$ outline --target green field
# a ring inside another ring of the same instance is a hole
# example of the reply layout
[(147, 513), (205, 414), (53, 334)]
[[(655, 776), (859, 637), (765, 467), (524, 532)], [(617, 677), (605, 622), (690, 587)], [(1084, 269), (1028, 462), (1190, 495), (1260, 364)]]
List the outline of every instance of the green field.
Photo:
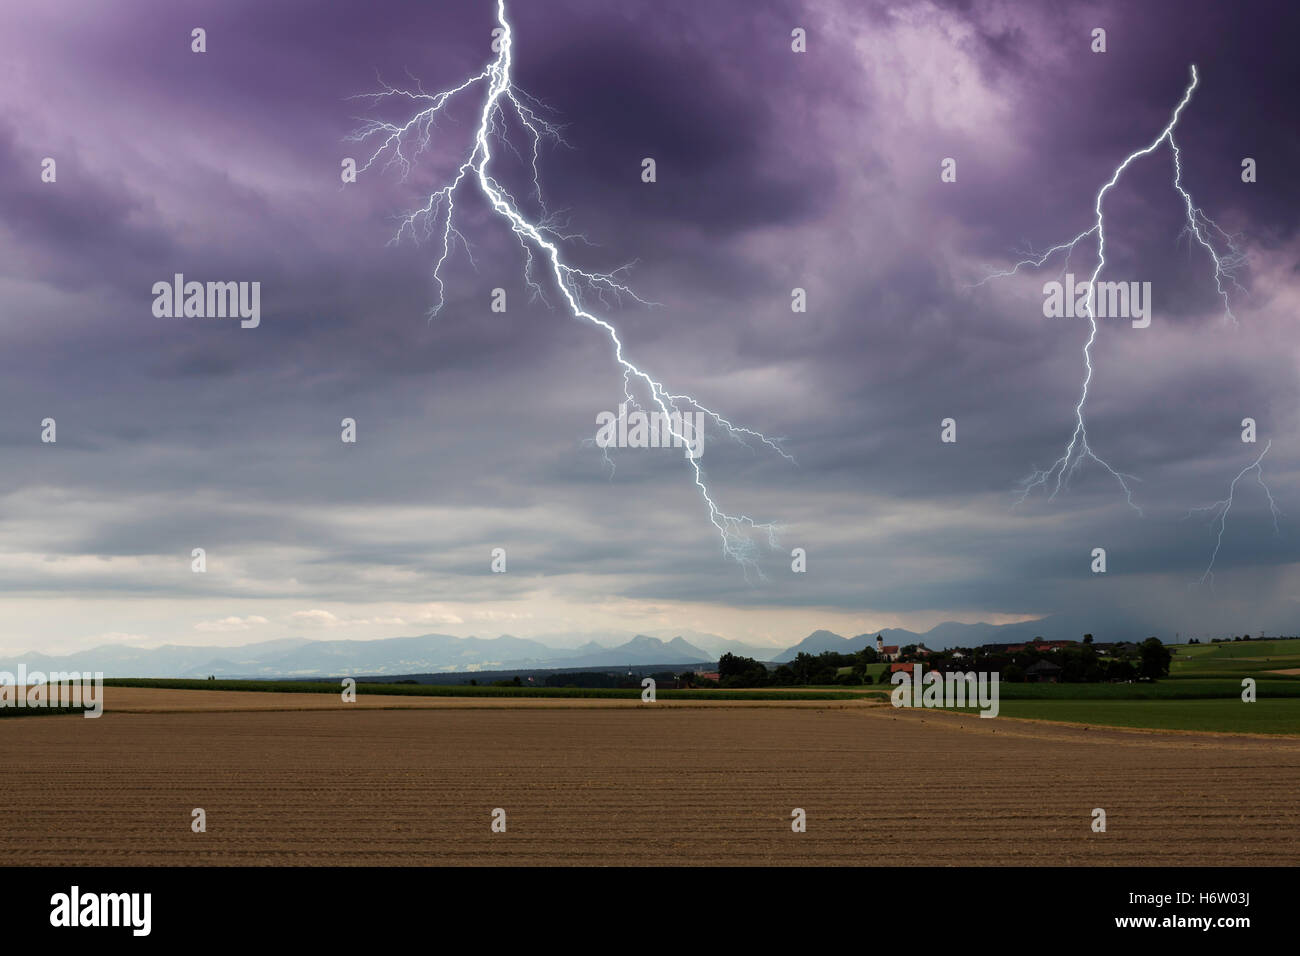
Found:
[[(999, 716), (1068, 722), (1099, 726), (1233, 733), (1292, 735), (1300, 734), (1300, 697), (1269, 699), (1261, 696), (1255, 703), (1247, 704), (1238, 699), (1094, 700), (1002, 700)], [(962, 708), (966, 712), (976, 712), (969, 708)]]
[[(1242, 691), (1241, 678), (1221, 677), (1187, 677), (1180, 679), (1169, 679), (1153, 682), (1117, 683), (1017, 683), (1001, 682), (999, 687), (1002, 700), (1078, 700), (1082, 701), (1125, 700), (1146, 701), (1208, 699), (1239, 699)], [(1257, 679), (1256, 692), (1259, 697), (1300, 698), (1300, 681), (1265, 677)]]
[[(1000, 715), (1041, 720), (1064, 721), (1088, 725), (1214, 732), (1300, 735), (1300, 675), (1274, 675), (1273, 670), (1300, 668), (1300, 639), (1169, 646), (1173, 653), (1169, 678), (1156, 682), (1114, 683), (1000, 683)], [(1242, 702), (1242, 679), (1255, 678), (1257, 699), (1253, 704)]]
[(1171, 650), (1176, 650), (1171, 663), (1170, 679), (1210, 677), (1241, 677), (1252, 676), (1258, 679), (1283, 680), (1300, 680), (1300, 675), (1278, 675), (1269, 671), (1300, 668), (1300, 639), (1284, 640), (1254, 640), (1246, 642), (1188, 645), (1171, 645)]

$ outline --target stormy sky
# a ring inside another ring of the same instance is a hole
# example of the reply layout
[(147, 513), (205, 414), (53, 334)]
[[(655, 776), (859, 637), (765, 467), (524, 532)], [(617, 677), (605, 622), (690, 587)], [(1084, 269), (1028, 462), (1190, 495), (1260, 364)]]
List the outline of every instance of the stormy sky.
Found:
[[(1098, 635), (1297, 632), (1300, 565), (1296, 317), (1300, 302), (1297, 10), (1292, 3), (773, 2), (769, 0), (531, 0), (509, 4), (515, 80), (563, 131), (538, 151), (541, 184), (571, 264), (588, 272), (615, 270), (645, 302), (590, 300), (640, 367), (737, 423), (777, 439), (795, 461), (708, 429), (701, 465), (719, 507), (782, 527), (775, 549), (759, 534), (756, 568), (729, 560), (681, 451), (612, 448), (613, 475), (591, 440), (599, 412), (617, 410), (624, 383), (607, 335), (570, 315), (552, 283), (531, 296), (520, 242), (469, 181), (457, 197), (458, 246), (442, 271), (447, 302), (431, 319), (440, 240), (392, 242), (401, 214), (424, 203), (469, 154), (485, 90), (472, 87), (446, 110), (408, 174), (378, 164), (345, 186), (340, 162), (369, 154), (346, 137), (368, 116), (404, 123), (411, 107), (349, 98), (389, 83), (432, 92), (458, 85), (487, 66), (496, 10), (487, 0), (347, 3), (12, 0), (0, 15), (0, 650), (69, 652), (103, 643), (243, 643), (273, 638), (692, 630), (785, 647), (819, 626), (850, 634), (886, 627), (1092, 613)], [(1083, 379), (1088, 320), (1043, 317), (1043, 283), (1096, 266), (1096, 241), (1011, 277), (978, 282), (1091, 227), (1097, 193), (1124, 157), (1156, 139), (1188, 86), (1193, 63), (1201, 79), (1176, 128), (1184, 187), (1242, 254), (1226, 317), (1211, 258), (1189, 235), (1168, 144), (1133, 163), (1105, 198), (1106, 278), (1152, 283), (1152, 324), (1100, 319), (1085, 417), (1090, 448), (1129, 480), (1140, 516), (1106, 468), (1086, 460), (1056, 496), (1020, 483), (1066, 452)], [(152, 286), (179, 273), (188, 280), (261, 282), (261, 323), (154, 316)], [(1210, 580), (1205, 575), (1221, 529), (1209, 507), (1272, 441), (1261, 472), (1281, 513), (1276, 527), (1255, 471), (1238, 480)], [(499, 175), (530, 216), (538, 212), (523, 165), (500, 144)], [(791, 548), (807, 550), (807, 573), (791, 573)], [(506, 549), (507, 573), (490, 571), (491, 549)], [(940, 442), (940, 421), (956, 419), (957, 442)], [(345, 417), (357, 420), (357, 443), (339, 440)], [(656, 159), (657, 182), (641, 182), (642, 158)], [(1091, 572), (1093, 548), (1106, 549), (1107, 573)], [(807, 312), (791, 311), (793, 288), (807, 290)], [(807, 30), (807, 52), (792, 52), (792, 29)], [(1258, 182), (1242, 182), (1243, 158), (1257, 161)], [(202, 547), (208, 571), (192, 573), (191, 549)], [(206, 30), (206, 53), (191, 52), (193, 28)], [(1257, 421), (1258, 442), (1242, 443), (1245, 417)], [(943, 159), (956, 159), (956, 182), (940, 181)], [(507, 311), (490, 310), (494, 288), (506, 289)], [(41, 442), (45, 418), (57, 421), (57, 442)], [(1106, 29), (1106, 52), (1091, 52), (1096, 27)]]

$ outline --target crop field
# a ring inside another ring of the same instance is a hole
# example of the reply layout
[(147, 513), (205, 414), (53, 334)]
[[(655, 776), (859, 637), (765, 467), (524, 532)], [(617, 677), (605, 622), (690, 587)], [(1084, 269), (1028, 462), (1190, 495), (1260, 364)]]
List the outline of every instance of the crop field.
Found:
[(1170, 669), (1170, 678), (1246, 677), (1296, 679), (1300, 674), (1300, 639), (1281, 639), (1277, 640), (1258, 640), (1213, 644), (1177, 645)]
[(1262, 697), (1254, 703), (1246, 704), (1236, 697), (1226, 699), (1161, 697), (1143, 700), (1073, 699), (1005, 699), (1001, 701), (1000, 715), (1014, 718), (1069, 722), (1092, 726), (1124, 727), (1223, 733), (1300, 735), (1300, 696), (1270, 698)]
[[(611, 864), (794, 864), (1295, 865), (1300, 858), (1300, 739), (1112, 730), (899, 710), (872, 700), (675, 701), (649, 705), (623, 699), (362, 699), (354, 706), (325, 695), (110, 688), (103, 717), (58, 716), (1, 721), (0, 848), (10, 860), (39, 864), (379, 864)], [(1091, 832), (1092, 809), (1106, 809), (1107, 832)], [(192, 809), (206, 811), (207, 832), (191, 832)], [(806, 833), (790, 829), (794, 808), (807, 811)], [(493, 809), (506, 812), (506, 832), (491, 832)]]
[[(642, 707), (639, 693), (624, 692), (576, 695), (530, 694), (441, 694), (444, 688), (426, 687), (424, 694), (404, 693), (396, 694), (372, 693), (367, 685), (359, 685), (355, 702), (343, 702), (337, 688), (330, 684), (330, 692), (283, 692), (268, 686), (255, 692), (210, 689), (194, 690), (164, 686), (141, 687), (117, 683), (104, 689), (105, 711), (117, 713), (154, 713), (376, 709), (380, 710), (457, 708), (480, 709), (586, 709)], [(881, 705), (884, 695), (870, 698), (864, 695), (812, 693), (771, 694), (759, 691), (747, 692), (703, 691), (697, 696), (684, 695), (659, 698), (654, 706), (668, 708), (721, 708), (742, 706), (760, 700), (767, 706), (811, 707)], [(14, 714), (40, 711), (8, 711)]]
[[(1127, 683), (1000, 683), (999, 692), (1002, 700), (1079, 700), (1084, 701), (1221, 699), (1239, 702), (1243, 688), (1240, 679), (1224, 678), (1185, 679)], [(1263, 678), (1257, 680), (1256, 691), (1260, 698), (1300, 698), (1300, 681)]]
[[(526, 686), (495, 686), (367, 683), (356, 684), (356, 695), (427, 697), (579, 699), (594, 698), (639, 700), (643, 694), (640, 688), (597, 688)], [(337, 696), (341, 693), (340, 681), (233, 680), (157, 679), (120, 678), (105, 680), (105, 686), (122, 688), (175, 689), (210, 692), (241, 691), (264, 693), (326, 694)], [(863, 688), (847, 689), (762, 688), (758, 689), (719, 689), (657, 690), (656, 697), (664, 699), (705, 700), (782, 699), (795, 700), (820, 699), (852, 699), (862, 696)], [(885, 691), (868, 691), (871, 696), (884, 697)]]

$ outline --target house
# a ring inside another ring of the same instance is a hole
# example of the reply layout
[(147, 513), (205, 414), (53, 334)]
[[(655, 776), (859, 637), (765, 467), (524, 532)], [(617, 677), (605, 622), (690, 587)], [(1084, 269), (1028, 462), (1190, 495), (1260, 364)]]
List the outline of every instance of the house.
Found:
[(1062, 667), (1048, 661), (1038, 661), (1025, 670), (1026, 682), (1058, 682)]
[(1125, 657), (1137, 654), (1140, 650), (1137, 644), (1130, 642), (1114, 642), (1112, 643), (1098, 644), (1094, 643), (1093, 648), (1100, 654), (1112, 657)]
[(698, 670), (694, 672), (698, 677), (716, 682), (720, 679), (718, 671), (708, 671)]
[(881, 659), (890, 662), (897, 661), (900, 655), (900, 649), (898, 645), (884, 645), (882, 636), (878, 635), (876, 642), (876, 650)]
[(942, 678), (944, 672), (940, 669), (934, 668), (921, 662), (897, 662), (890, 664), (890, 673), (901, 672), (910, 674), (915, 677), (917, 672), (916, 668), (922, 668), (921, 675), (938, 674)]

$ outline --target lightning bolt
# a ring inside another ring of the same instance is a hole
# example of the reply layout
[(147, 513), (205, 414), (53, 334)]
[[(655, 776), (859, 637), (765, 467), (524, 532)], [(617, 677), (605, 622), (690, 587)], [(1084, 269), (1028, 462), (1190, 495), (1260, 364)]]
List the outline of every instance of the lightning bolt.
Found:
[[(639, 407), (633, 392), (643, 390), (667, 421), (670, 436), (688, 447), (684, 413), (692, 407), (710, 418), (730, 437), (743, 443), (746, 436), (760, 442), (790, 461), (795, 461), (771, 438), (734, 424), (688, 395), (672, 394), (664, 384), (629, 359), (615, 325), (588, 310), (583, 298), (593, 296), (606, 306), (606, 294), (620, 300), (625, 296), (650, 306), (619, 279), (625, 267), (606, 273), (584, 271), (566, 262), (556, 242), (584, 238), (562, 232), (558, 219), (545, 208), (538, 167), (540, 145), (549, 139), (563, 144), (559, 127), (546, 118), (547, 107), (516, 86), (512, 78), (513, 32), (505, 12), (505, 0), (496, 0), (496, 57), (480, 72), (452, 88), (430, 94), (417, 82), (413, 89), (397, 88), (382, 82), (380, 91), (355, 97), (373, 106), (385, 101), (408, 100), (419, 109), (402, 124), (368, 118), (347, 140), (375, 147), (359, 170), (399, 168), (404, 180), (421, 154), (429, 148), (439, 119), (448, 103), (475, 87), (486, 89), (473, 144), (451, 181), (431, 193), (424, 205), (403, 215), (391, 244), (405, 237), (441, 243), (441, 252), (433, 271), (438, 295), (429, 317), (437, 316), (446, 301), (443, 268), (459, 244), (473, 260), (468, 241), (454, 224), (456, 194), (468, 179), (474, 181), (490, 206), (518, 238), (524, 255), (524, 277), (533, 297), (545, 301), (545, 291), (536, 271), (545, 268), (573, 317), (603, 331), (623, 372), (624, 396), (630, 407)], [(779, 526), (724, 512), (710, 493), (699, 459), (683, 456), (691, 466), (693, 480), (720, 537), (723, 554), (743, 564), (747, 578), (757, 550), (755, 540), (765, 536), (769, 547), (776, 548)], [(531, 168), (531, 194), (541, 214), (529, 219), (518, 200), (488, 171), (495, 139)], [(511, 118), (523, 128), (532, 146), (527, 161), (510, 140), (508, 122)]]
[[(1230, 287), (1243, 291), (1235, 279), (1235, 272), (1246, 260), (1237, 243), (1237, 237), (1226, 233), (1198, 207), (1182, 183), (1181, 155), (1173, 132), (1200, 79), (1194, 63), (1191, 67), (1191, 79), (1169, 122), (1149, 144), (1129, 154), (1115, 169), (1112, 176), (1097, 193), (1094, 204), (1095, 220), (1089, 228), (1068, 241), (1053, 246), (1041, 254), (1021, 260), (1010, 269), (989, 275), (971, 287), (978, 287), (993, 279), (1014, 276), (1024, 267), (1040, 268), (1056, 253), (1065, 252), (1064, 271), (1076, 247), (1087, 238), (1096, 236), (1097, 261), (1089, 281), (1085, 308), (1091, 330), (1083, 347), (1085, 372), (1078, 402), (1075, 407), (1075, 426), (1065, 452), (1046, 470), (1034, 470), (1023, 482), (1017, 504), (1023, 503), (1036, 488), (1053, 486), (1048, 498), (1053, 500), (1087, 459), (1104, 468), (1120, 485), (1130, 506), (1141, 515), (1143, 509), (1134, 501), (1131, 483), (1140, 479), (1119, 471), (1096, 454), (1089, 444), (1084, 413), (1094, 372), (1091, 351), (1099, 330), (1094, 308), (1097, 281), (1105, 264), (1106, 238), (1102, 202), (1130, 165), (1168, 142), (1172, 152), (1175, 172), (1173, 186), (1183, 199), (1187, 223), (1179, 237), (1186, 236), (1204, 249), (1213, 263), (1216, 286), (1224, 302), (1225, 318), (1236, 324), (1229, 297)], [(1225, 252), (1217, 252), (1213, 239), (1227, 247)]]
[(1190, 509), (1184, 519), (1190, 518), (1195, 514), (1208, 512), (1211, 516), (1211, 520), (1217, 519), (1219, 524), (1214, 550), (1200, 582), (1213, 584), (1213, 570), (1222, 542), (1227, 516), (1234, 502), (1235, 490), (1238, 482), (1251, 471), (1255, 471), (1258, 482), (1267, 496), (1272, 517), (1275, 533), (1280, 533), (1278, 522), (1280, 512), (1268, 486), (1264, 481), (1262, 471), (1262, 462), (1271, 447), (1271, 439), (1253, 463), (1240, 471), (1233, 479), (1230, 484), (1227, 498), (1202, 507)]

